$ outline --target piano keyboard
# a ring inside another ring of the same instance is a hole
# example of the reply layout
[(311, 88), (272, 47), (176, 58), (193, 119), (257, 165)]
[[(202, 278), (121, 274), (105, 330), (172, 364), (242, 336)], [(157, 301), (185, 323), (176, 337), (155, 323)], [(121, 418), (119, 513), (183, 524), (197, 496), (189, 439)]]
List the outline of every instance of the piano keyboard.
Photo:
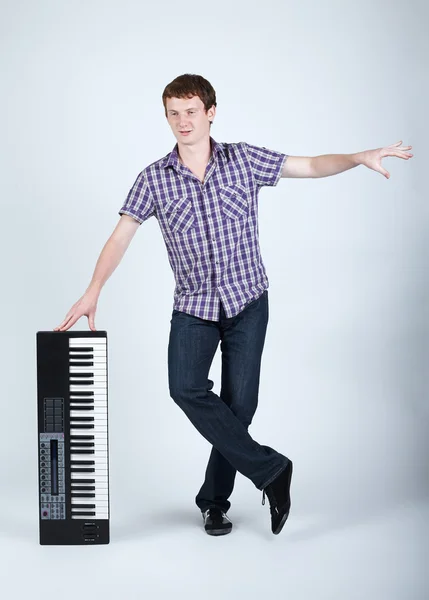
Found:
[(107, 332), (37, 332), (38, 365), (38, 396), (40, 495), (40, 544), (109, 543), (109, 489), (108, 444), (107, 361)]

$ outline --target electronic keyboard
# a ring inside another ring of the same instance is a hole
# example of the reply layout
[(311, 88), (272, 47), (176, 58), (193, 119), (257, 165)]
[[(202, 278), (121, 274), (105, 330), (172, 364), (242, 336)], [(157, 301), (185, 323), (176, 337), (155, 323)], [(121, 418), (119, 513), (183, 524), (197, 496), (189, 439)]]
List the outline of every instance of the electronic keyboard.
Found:
[(103, 331), (38, 331), (37, 338), (38, 435), (39, 475), (39, 532), (41, 545), (80, 544), (109, 544), (109, 491), (108, 436), (107, 351), (107, 333)]

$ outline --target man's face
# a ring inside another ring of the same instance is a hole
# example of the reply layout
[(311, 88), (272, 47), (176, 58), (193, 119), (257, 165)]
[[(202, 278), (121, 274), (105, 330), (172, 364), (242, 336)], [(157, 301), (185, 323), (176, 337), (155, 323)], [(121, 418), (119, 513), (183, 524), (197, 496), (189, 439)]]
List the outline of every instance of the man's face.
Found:
[(210, 130), (210, 122), (214, 117), (216, 109), (214, 106), (205, 113), (204, 104), (198, 96), (190, 98), (168, 98), (166, 101), (167, 119), (172, 130), (178, 142), (188, 145), (193, 145), (208, 135)]

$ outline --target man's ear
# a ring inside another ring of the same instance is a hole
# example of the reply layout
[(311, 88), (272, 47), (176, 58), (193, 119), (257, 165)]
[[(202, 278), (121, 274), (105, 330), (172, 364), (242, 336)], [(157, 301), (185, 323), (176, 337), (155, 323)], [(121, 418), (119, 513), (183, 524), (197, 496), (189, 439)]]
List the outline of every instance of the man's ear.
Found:
[(213, 122), (214, 118), (216, 114), (216, 107), (213, 105), (207, 112), (210, 122)]

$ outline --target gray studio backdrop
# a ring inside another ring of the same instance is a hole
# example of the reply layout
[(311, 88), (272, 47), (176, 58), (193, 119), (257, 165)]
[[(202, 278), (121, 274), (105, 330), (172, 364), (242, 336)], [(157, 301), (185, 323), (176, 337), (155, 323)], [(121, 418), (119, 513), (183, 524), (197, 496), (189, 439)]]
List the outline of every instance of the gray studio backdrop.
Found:
[[(294, 460), (293, 516), (320, 532), (366, 521), (425, 499), (429, 493), (427, 458), (429, 312), (427, 166), (427, 52), (427, 13), (422, 2), (218, 2), (214, 3), (62, 2), (1, 2), (1, 261), (2, 315), (0, 356), (2, 387), (0, 451), (1, 517), (3, 537), (31, 528), (37, 542), (36, 377), (35, 334), (55, 327), (88, 286), (98, 255), (120, 216), (116, 214), (140, 170), (173, 149), (175, 141), (164, 116), (161, 95), (166, 83), (184, 72), (203, 74), (216, 88), (219, 107), (211, 135), (218, 141), (245, 141), (295, 155), (356, 152), (402, 141), (413, 146), (413, 160), (384, 159), (391, 180), (362, 166), (334, 177), (315, 180), (282, 179), (276, 188), (264, 188), (260, 194), (260, 235), (262, 252), (270, 281), (270, 320), (262, 366), (259, 407), (250, 431), (259, 442), (274, 446)], [(108, 331), (111, 502), (112, 520), (131, 530), (134, 516), (161, 507), (170, 512), (179, 506), (192, 512), (210, 449), (169, 397), (167, 379), (167, 348), (174, 282), (156, 219), (151, 219), (139, 229), (124, 259), (101, 293), (95, 327)], [(231, 512), (259, 506), (261, 493), (238, 474)], [(416, 530), (413, 561), (418, 566), (423, 542)], [(220, 362), (217, 354), (211, 374), (218, 393)], [(86, 317), (72, 329), (88, 330)]]

